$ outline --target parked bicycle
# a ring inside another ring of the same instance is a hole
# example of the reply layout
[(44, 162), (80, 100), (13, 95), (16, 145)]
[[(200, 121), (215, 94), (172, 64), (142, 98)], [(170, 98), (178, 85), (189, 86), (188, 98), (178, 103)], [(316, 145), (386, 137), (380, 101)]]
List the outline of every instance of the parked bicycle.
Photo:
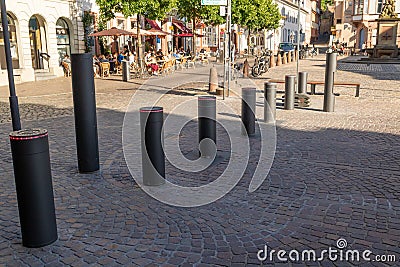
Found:
[(269, 70), (269, 57), (271, 54), (271, 52), (269, 51), (265, 51), (267, 52), (264, 52), (259, 56), (256, 57), (254, 64), (251, 71), (253, 77), (257, 77), (265, 73)]

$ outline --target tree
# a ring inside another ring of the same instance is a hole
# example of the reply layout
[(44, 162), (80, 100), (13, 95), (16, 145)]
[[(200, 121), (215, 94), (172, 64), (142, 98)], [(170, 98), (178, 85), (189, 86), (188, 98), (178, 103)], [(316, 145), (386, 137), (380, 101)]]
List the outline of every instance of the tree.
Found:
[(224, 22), (224, 18), (219, 15), (219, 7), (215, 6), (201, 5), (201, 0), (179, 0), (177, 3), (178, 12), (181, 17), (187, 18), (187, 20), (192, 22), (193, 35), (192, 42), (192, 47), (194, 52), (196, 52), (196, 41), (195, 43), (196, 33), (195, 31), (196, 27), (196, 22), (201, 20), (208, 24), (220, 24)]
[(159, 19), (163, 19), (166, 13), (168, 12), (176, 5), (175, 0), (110, 0), (95, 0), (100, 9), (100, 14), (101, 18), (107, 21), (115, 17), (115, 13), (121, 12), (125, 17), (137, 15), (137, 24), (138, 22), (137, 33), (138, 42), (137, 49), (137, 57), (140, 58), (141, 53), (140, 53), (142, 40), (141, 40), (139, 23), (141, 20), (141, 15), (154, 20)]
[[(232, 22), (248, 28), (250, 33), (256, 29), (265, 29), (269, 30), (278, 28), (281, 17), (277, 4), (273, 3), (272, 0), (232, 0)], [(248, 38), (251, 38), (249, 33)]]

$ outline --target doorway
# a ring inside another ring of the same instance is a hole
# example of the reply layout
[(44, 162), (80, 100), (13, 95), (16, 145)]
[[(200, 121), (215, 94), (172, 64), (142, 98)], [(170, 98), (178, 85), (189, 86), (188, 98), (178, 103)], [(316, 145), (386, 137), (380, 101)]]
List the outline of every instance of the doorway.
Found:
[(364, 29), (361, 29), (359, 32), (359, 49), (362, 49), (362, 47), (365, 41), (365, 33)]
[(46, 34), (44, 24), (44, 20), (35, 15), (30, 18), (29, 23), (29, 28), (30, 44), (32, 61), (32, 65), (34, 69), (44, 69), (45, 67), (44, 60), (49, 58), (47, 53), (46, 40)]

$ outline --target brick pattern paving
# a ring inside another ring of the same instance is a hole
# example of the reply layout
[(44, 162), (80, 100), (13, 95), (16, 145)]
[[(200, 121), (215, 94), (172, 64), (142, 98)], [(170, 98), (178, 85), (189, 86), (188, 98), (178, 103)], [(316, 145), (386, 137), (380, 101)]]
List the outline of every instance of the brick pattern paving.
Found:
[[(41, 127), (49, 129), (53, 179), (59, 238), (54, 244), (43, 248), (31, 249), (22, 247), (8, 134), (10, 127), (7, 111), (7, 97), (1, 94), (2, 122), (0, 132), (3, 137), (0, 141), (1, 158), (0, 223), (0, 265), (19, 266), (119, 266), (387, 266), (398, 266), (400, 257), (400, 192), (399, 187), (400, 167), (400, 73), (393, 72), (388, 80), (384, 71), (365, 72), (352, 65), (337, 72), (336, 80), (362, 82), (361, 97), (355, 99), (350, 88), (335, 88), (341, 95), (336, 98), (335, 113), (322, 113), (322, 95), (311, 96), (311, 108), (291, 111), (277, 109), (277, 147), (275, 160), (267, 179), (257, 191), (249, 194), (248, 185), (257, 162), (260, 141), (258, 136), (251, 139), (252, 156), (243, 178), (229, 194), (214, 203), (196, 208), (177, 208), (160, 203), (147, 195), (134, 182), (125, 163), (121, 146), (121, 131), (125, 109), (131, 97), (142, 81), (127, 83), (109, 80), (96, 80), (101, 171), (91, 174), (77, 174), (77, 168), (72, 100), (69, 79), (62, 78), (49, 82), (34, 83), (36, 91), (32, 93), (32, 84), (18, 85), (24, 127)], [(287, 263), (259, 262), (256, 253), (266, 245), (271, 249), (323, 249), (334, 246), (339, 238), (345, 238), (350, 249), (370, 249), (374, 255), (395, 254), (398, 263), (335, 262), (327, 261), (316, 263), (309, 262)], [(301, 70), (309, 72), (310, 79), (323, 79), (323, 55), (313, 59), (301, 61)], [(221, 161), (215, 169), (189, 178), (183, 173), (172, 173), (167, 165), (168, 174), (184, 181), (196, 178), (202, 182), (211, 180), (227, 162)], [(284, 75), (295, 73), (295, 63), (273, 69), (255, 82), (261, 89), (266, 77), (283, 79)], [(196, 136), (195, 123), (190, 123), (183, 129), (181, 144), (183, 150), (189, 151)], [(189, 94), (181, 95), (167, 94), (160, 101), (168, 112), (179, 100), (194, 97)], [(240, 100), (234, 96), (224, 101), (240, 112)], [(227, 146), (224, 129), (218, 128), (220, 146)], [(189, 76), (203, 73), (200, 69), (182, 73)], [(257, 102), (261, 106), (263, 94), (259, 92)], [(258, 108), (257, 117), (262, 118), (262, 109)], [(372, 68), (385, 68), (383, 64)]]

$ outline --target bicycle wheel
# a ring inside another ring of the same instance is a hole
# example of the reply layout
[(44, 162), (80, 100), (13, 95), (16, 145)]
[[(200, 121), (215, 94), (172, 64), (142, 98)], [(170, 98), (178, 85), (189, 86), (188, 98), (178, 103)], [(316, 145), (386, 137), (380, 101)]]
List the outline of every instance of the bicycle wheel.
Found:
[(252, 75), (255, 77), (259, 76), (260, 72), (259, 74), (259, 67), (258, 66), (254, 66), (252, 69)]

